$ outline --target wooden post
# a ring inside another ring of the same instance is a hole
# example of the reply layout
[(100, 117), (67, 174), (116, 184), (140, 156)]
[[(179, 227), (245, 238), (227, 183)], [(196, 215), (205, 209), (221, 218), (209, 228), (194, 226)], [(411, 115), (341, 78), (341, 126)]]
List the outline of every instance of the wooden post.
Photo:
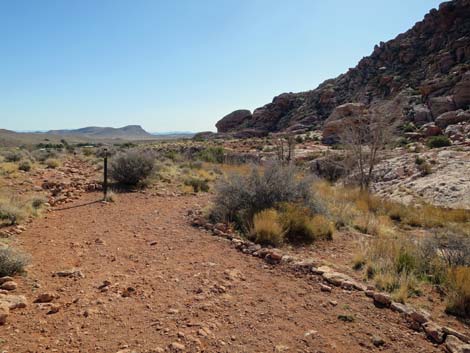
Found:
[(107, 197), (108, 187), (108, 182), (107, 178), (108, 174), (108, 167), (107, 163), (108, 159), (108, 151), (106, 147), (104, 150), (104, 176), (103, 185), (104, 199), (105, 201)]

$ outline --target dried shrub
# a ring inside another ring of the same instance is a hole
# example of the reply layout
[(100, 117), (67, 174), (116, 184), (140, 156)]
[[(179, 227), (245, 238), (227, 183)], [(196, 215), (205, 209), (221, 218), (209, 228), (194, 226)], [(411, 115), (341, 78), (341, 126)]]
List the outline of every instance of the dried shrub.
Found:
[(290, 243), (299, 244), (310, 244), (315, 240), (316, 236), (312, 220), (312, 212), (307, 208), (298, 204), (284, 203), (281, 207), (281, 222), (286, 232), (285, 237)]
[(251, 172), (246, 176), (238, 174), (231, 174), (229, 177), (221, 179), (216, 185), (216, 193), (211, 218), (216, 221), (224, 221), (235, 222), (238, 227), (246, 231), (251, 228), (250, 224), (255, 214), (265, 209), (273, 208), (280, 203), (285, 202), (291, 202), (298, 203), (313, 210), (321, 208), (315, 200), (312, 193), (309, 180), (298, 178), (294, 167), (290, 166), (283, 166), (279, 164), (271, 164), (264, 169), (253, 167)]
[(193, 191), (197, 193), (198, 192), (202, 191), (203, 192), (208, 192), (210, 188), (209, 184), (207, 179), (203, 179), (194, 177), (190, 177), (184, 181), (184, 184), (193, 188)]
[(19, 170), (27, 172), (31, 170), (31, 163), (28, 161), (23, 161), (19, 163), (18, 168)]
[(5, 198), (0, 200), (0, 224), (7, 225), (13, 225), (24, 219), (27, 215), (23, 208), (16, 202), (14, 200)]
[(0, 277), (8, 276), (12, 276), (18, 274), (24, 273), (24, 267), (28, 264), (29, 260), (27, 256), (22, 253), (7, 247), (8, 248), (0, 248)]
[(58, 167), (59, 167), (60, 163), (57, 159), (54, 159), (50, 158), (46, 160), (45, 163), (47, 167), (47, 168), (54, 169)]
[(154, 158), (150, 153), (140, 152), (135, 150), (131, 150), (117, 155), (112, 161), (110, 171), (110, 175), (117, 183), (127, 186), (136, 186), (150, 176), (154, 169)]
[(18, 151), (9, 151), (4, 154), (4, 160), (7, 162), (16, 162), (20, 161), (22, 157), (22, 153)]

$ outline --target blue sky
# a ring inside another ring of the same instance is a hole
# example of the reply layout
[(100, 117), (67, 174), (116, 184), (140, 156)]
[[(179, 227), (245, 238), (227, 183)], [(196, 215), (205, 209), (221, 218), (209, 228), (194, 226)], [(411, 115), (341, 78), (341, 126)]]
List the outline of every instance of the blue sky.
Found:
[(271, 101), (274, 96), (284, 92), (313, 89), (324, 80), (341, 74), (371, 52), (376, 43), (391, 39), (409, 28), (440, 2), (429, 0), (289, 0), (52, 0), (0, 0), (0, 128), (23, 130), (74, 128), (92, 125), (116, 127), (131, 124), (139, 124), (149, 131), (193, 131), (214, 130), (214, 123), (224, 115), (238, 108), (254, 109)]

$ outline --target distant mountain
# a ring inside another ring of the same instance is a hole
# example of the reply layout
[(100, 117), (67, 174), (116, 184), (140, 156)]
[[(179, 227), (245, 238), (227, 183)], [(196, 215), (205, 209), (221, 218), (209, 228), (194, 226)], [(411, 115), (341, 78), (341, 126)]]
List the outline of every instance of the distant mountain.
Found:
[(76, 136), (80, 136), (92, 138), (109, 139), (153, 139), (154, 135), (151, 134), (144, 130), (141, 126), (137, 125), (130, 125), (119, 128), (107, 127), (86, 127), (77, 129), (51, 130), (47, 132), (47, 134), (62, 135)]

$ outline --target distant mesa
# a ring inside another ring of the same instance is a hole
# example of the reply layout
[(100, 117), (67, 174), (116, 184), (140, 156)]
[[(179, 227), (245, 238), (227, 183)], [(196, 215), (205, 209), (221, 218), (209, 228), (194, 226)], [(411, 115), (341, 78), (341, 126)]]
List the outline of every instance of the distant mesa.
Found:
[(106, 139), (104, 138), (117, 139), (152, 139), (156, 137), (146, 131), (139, 125), (129, 125), (120, 128), (106, 127), (87, 127), (76, 129), (51, 130), (46, 133), (48, 134), (59, 135), (80, 136), (92, 138), (99, 138)]

